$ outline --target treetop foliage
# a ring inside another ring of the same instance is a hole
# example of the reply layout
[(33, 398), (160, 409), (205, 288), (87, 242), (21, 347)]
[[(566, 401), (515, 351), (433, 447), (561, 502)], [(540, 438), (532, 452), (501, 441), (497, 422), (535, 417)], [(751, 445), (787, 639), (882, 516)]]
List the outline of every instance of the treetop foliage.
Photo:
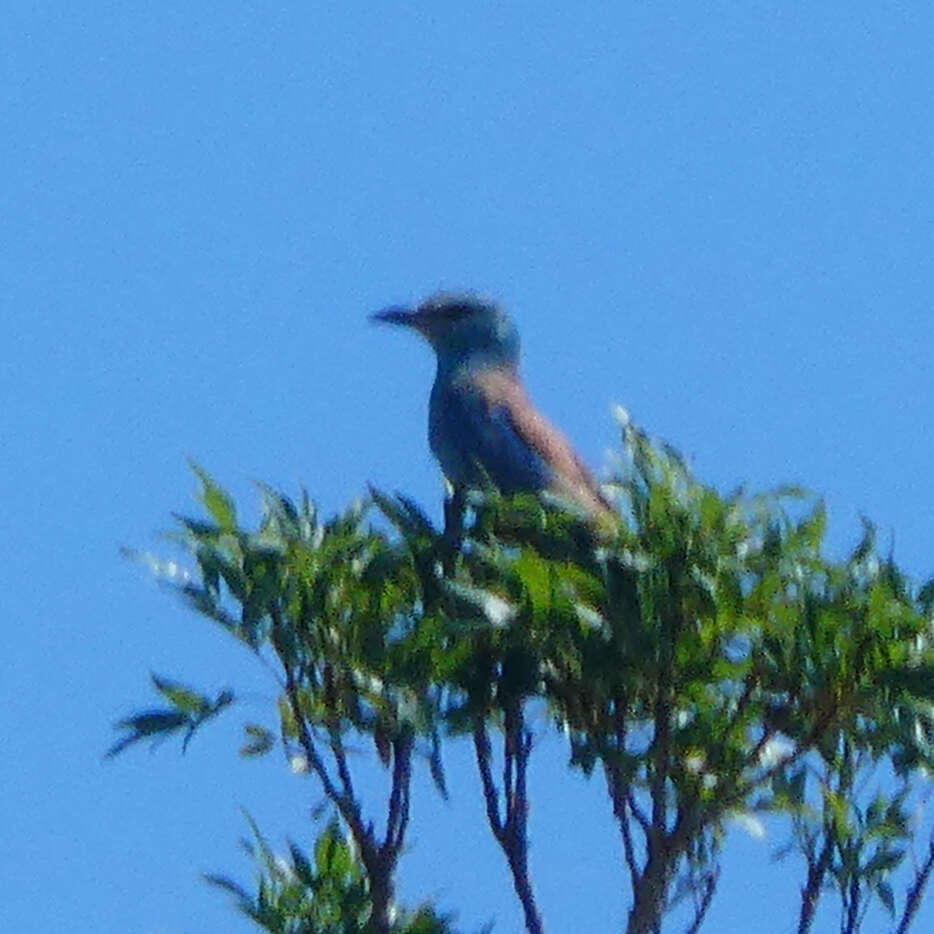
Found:
[[(857, 931), (874, 899), (890, 914), (898, 931), (907, 931), (934, 862), (934, 846), (910, 868), (906, 858), (917, 835), (906, 815), (934, 758), (934, 647), (931, 636), (934, 583), (916, 588), (890, 556), (881, 555), (870, 523), (850, 555), (839, 561), (826, 556), (824, 506), (793, 487), (753, 496), (741, 490), (725, 496), (698, 482), (677, 453), (623, 421), (624, 466), (610, 485), (620, 508), (618, 525), (598, 525), (561, 504), (530, 495), (502, 496), (492, 489), (472, 491), (457, 522), (439, 530), (412, 499), (371, 490), (368, 501), (324, 518), (306, 493), (294, 500), (264, 486), (262, 519), (253, 530), (240, 525), (232, 498), (197, 466), (203, 517), (178, 516), (178, 538), (195, 572), (173, 584), (197, 613), (213, 621), (276, 671), (280, 699), (267, 724), (247, 724), (242, 754), (255, 757), (278, 749), (317, 779), (337, 815), (318, 840), (313, 861), (292, 847), (289, 870), (282, 869), (255, 828), (258, 894), (216, 878), (259, 925), (272, 932), (451, 930), (451, 921), (426, 909), (409, 917), (393, 905), (394, 880), (408, 825), (412, 762), (425, 761), (440, 793), (447, 794), (441, 751), (459, 736), (473, 742), (489, 826), (503, 852), (530, 933), (544, 931), (528, 861), (528, 764), (534, 745), (528, 709), (544, 709), (567, 742), (569, 766), (606, 783), (610, 819), (618, 827), (631, 908), (623, 926), (631, 934), (660, 931), (665, 917), (686, 919), (687, 930), (699, 930), (717, 890), (726, 824), (735, 814), (785, 814), (790, 834), (784, 853), (798, 855), (806, 869), (797, 930), (810, 931), (818, 901), (828, 890), (837, 893), (843, 932)], [(182, 735), (183, 742), (235, 700), (233, 687), (213, 697), (154, 675), (164, 706), (122, 719), (112, 755), (139, 741)], [(355, 787), (346, 749), (364, 739), (392, 784), (386, 811), (377, 821)], [(866, 799), (862, 790), (874, 769), (887, 777)], [(892, 880), (905, 877), (905, 896), (896, 898)]]

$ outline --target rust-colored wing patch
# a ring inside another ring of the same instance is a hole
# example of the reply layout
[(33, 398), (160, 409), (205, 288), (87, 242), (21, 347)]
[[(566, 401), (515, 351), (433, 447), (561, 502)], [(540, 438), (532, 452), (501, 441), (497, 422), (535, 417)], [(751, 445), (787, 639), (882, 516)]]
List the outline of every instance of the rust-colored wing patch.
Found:
[(535, 409), (515, 372), (488, 369), (477, 373), (472, 381), (490, 411), (491, 418), (494, 414), (507, 416), (516, 434), (550, 466), (555, 476), (552, 492), (570, 499), (597, 516), (608, 514), (615, 518), (616, 514), (600, 490), (595, 478), (576, 453), (564, 435)]

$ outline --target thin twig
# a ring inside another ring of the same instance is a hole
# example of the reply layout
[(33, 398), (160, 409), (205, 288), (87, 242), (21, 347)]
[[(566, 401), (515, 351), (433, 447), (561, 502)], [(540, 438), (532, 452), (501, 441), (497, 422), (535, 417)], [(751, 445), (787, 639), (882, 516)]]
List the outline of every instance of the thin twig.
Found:
[(696, 906), (693, 920), (690, 926), (686, 929), (685, 934), (697, 934), (706, 916), (716, 890), (720, 875), (720, 867), (716, 866), (713, 871), (707, 874), (704, 886), (704, 891), (700, 901)]
[[(506, 711), (504, 727), (504, 780), (511, 783), (504, 791), (506, 813), (505, 818), (500, 814), (499, 797), (492, 775), (492, 753), (485, 722), (479, 716), (474, 725), (474, 744), (488, 818), (491, 829), (506, 857), (512, 877), (514, 888), (523, 909), (527, 934), (543, 934), (544, 930), (528, 875), (527, 804), (526, 790), (528, 758), (532, 748), (531, 737), (525, 729), (520, 701), (518, 706)], [(506, 760), (513, 762), (507, 769)]]
[(492, 777), (491, 760), (491, 748), (485, 725), (482, 719), (478, 717), (474, 726), (473, 736), (477, 763), (482, 785), (488, 820), (495, 837), (503, 845), (503, 823), (499, 811), (498, 794)]
[(525, 836), (524, 828), (527, 817), (527, 771), (528, 761), (532, 748), (532, 737), (530, 732), (525, 729), (521, 709), (519, 715), (519, 727), (517, 741), (518, 750), (516, 764), (515, 791), (515, 800), (523, 827), (523, 839)]
[(830, 864), (833, 848), (832, 839), (826, 827), (824, 833), (824, 842), (820, 854), (816, 860), (809, 859), (807, 880), (801, 896), (801, 908), (797, 934), (808, 934), (813, 923), (814, 916), (827, 870)]
[(625, 818), (620, 823), (620, 827), (624, 850), (624, 855), (630, 875), (633, 891), (635, 891), (640, 876), (640, 872), (636, 860), (634, 844), (628, 822)]
[(640, 808), (635, 800), (634, 792), (630, 791), (627, 795), (627, 804), (631, 812), (645, 833), (648, 834), (650, 826), (649, 820), (647, 816)]
[(339, 731), (335, 726), (328, 726), (329, 745), (337, 767), (338, 775), (344, 795), (350, 799), (356, 800), (352, 779), (347, 762), (343, 741)]
[(514, 798), (513, 775), (514, 762), (516, 754), (515, 731), (514, 717), (511, 704), (507, 704), (504, 713), (503, 791), (506, 811), (504, 825), (508, 832), (512, 827), (514, 819), (515, 802)]
[[(836, 708), (824, 713), (815, 724), (806, 737), (801, 740), (790, 753), (779, 760), (752, 779), (737, 782), (731, 791), (718, 800), (711, 802), (697, 814), (696, 824), (709, 823), (743, 800), (757, 787), (765, 783), (812, 750), (819, 737), (823, 735), (836, 715)], [(757, 758), (774, 732), (766, 731), (753, 748), (753, 755)]]
[(383, 855), (395, 861), (402, 846), (409, 817), (412, 739), (411, 734), (407, 733), (393, 741), (393, 771), (385, 838), (380, 850)]
[(374, 849), (372, 835), (363, 824), (356, 799), (348, 796), (335, 785), (316, 747), (300, 706), (297, 689), (291, 670), (286, 669), (286, 693), (292, 714), (299, 732), (299, 741), (309, 765), (321, 783), (326, 795), (335, 805), (348, 826), (363, 856), (369, 856)]
[(842, 928), (842, 934), (853, 934), (857, 931), (859, 914), (861, 904), (862, 892), (858, 875), (853, 875), (850, 881), (849, 892), (845, 901), (846, 913), (845, 922)]
[[(635, 848), (629, 824), (629, 817), (627, 813), (627, 804), (631, 812), (635, 805), (630, 801), (631, 791), (624, 797), (621, 787), (621, 779), (619, 771), (609, 760), (605, 758), (603, 764), (608, 793), (619, 828), (623, 845), (624, 858), (629, 872), (633, 891), (635, 890), (641, 875), (636, 859)], [(647, 825), (639, 821), (643, 831), (647, 831)]]
[(928, 855), (920, 870), (916, 872), (915, 880), (908, 890), (905, 907), (896, 934), (906, 934), (920, 905), (923, 892), (934, 869), (934, 837), (930, 841)]

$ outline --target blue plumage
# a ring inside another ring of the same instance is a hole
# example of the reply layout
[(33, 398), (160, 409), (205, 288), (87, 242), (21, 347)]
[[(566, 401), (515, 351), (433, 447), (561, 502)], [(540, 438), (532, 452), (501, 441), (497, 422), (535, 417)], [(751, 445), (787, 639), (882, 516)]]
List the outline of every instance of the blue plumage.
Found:
[(419, 332), (432, 345), (437, 357), (437, 371), (429, 406), (429, 443), (448, 481), (455, 489), (481, 485), (485, 474), (505, 493), (547, 490), (572, 501), (592, 514), (611, 511), (593, 478), (564, 437), (538, 413), (529, 400), (518, 376), (519, 338), (513, 323), (497, 305), (469, 295), (441, 295), (429, 299), (414, 309), (393, 307), (373, 315), (374, 320), (407, 326)]

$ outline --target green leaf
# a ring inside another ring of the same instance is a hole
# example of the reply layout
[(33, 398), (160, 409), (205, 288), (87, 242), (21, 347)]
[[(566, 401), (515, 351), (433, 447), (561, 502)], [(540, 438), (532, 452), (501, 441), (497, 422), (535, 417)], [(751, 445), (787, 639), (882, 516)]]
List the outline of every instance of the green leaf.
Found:
[(205, 470), (192, 460), (189, 465), (200, 481), (201, 487), (199, 498), (207, 511), (221, 529), (225, 531), (233, 531), (237, 528), (236, 511), (232, 498)]
[(293, 868), (300, 882), (310, 887), (314, 886), (315, 882), (315, 873), (310, 861), (302, 849), (294, 843), (290, 841), (288, 845)]
[(904, 850), (900, 849), (883, 849), (875, 854), (864, 867), (864, 873), (868, 876), (887, 873), (899, 865), (905, 854)]
[(244, 903), (248, 904), (252, 901), (251, 897), (244, 888), (226, 876), (215, 874), (206, 873), (201, 876), (208, 884), (222, 889), (233, 895)]
[(151, 679), (157, 690), (178, 710), (184, 713), (199, 715), (211, 707), (211, 703), (208, 698), (181, 684), (151, 673)]
[(111, 758), (144, 739), (150, 739), (155, 743), (167, 738), (175, 733), (184, 731), (182, 746), (183, 753), (196, 731), (208, 720), (214, 717), (234, 700), (233, 692), (224, 689), (212, 700), (174, 682), (153, 674), (151, 679), (159, 692), (173, 703), (173, 708), (165, 709), (147, 710), (124, 719), (115, 724), (115, 729), (124, 731), (125, 735), (115, 742), (106, 753), (106, 757)]
[(242, 745), (239, 751), (242, 757), (256, 757), (264, 755), (272, 749), (276, 741), (275, 733), (263, 727), (253, 723), (245, 725), (246, 742)]
[(886, 909), (890, 916), (894, 917), (895, 911), (895, 903), (893, 891), (891, 886), (888, 882), (882, 881), (874, 885), (875, 892)]
[(128, 734), (115, 742), (104, 755), (108, 758), (113, 758), (130, 746), (144, 739), (160, 740), (189, 725), (189, 717), (174, 710), (149, 710), (118, 721), (114, 729), (123, 730)]

